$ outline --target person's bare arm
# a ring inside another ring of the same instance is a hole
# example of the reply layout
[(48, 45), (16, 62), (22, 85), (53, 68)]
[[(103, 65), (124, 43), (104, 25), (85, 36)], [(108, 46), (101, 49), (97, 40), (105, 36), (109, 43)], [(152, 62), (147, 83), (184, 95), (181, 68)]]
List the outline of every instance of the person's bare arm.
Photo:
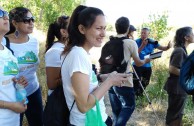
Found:
[(180, 69), (171, 65), (169, 67), (169, 72), (178, 76), (180, 75)]
[(24, 105), (24, 103), (16, 102), (9, 102), (0, 100), (0, 108), (4, 109), (8, 109), (13, 111), (17, 113), (21, 113), (25, 112), (26, 108), (27, 110), (27, 105)]
[(60, 84), (61, 80), (60, 71), (60, 67), (46, 67), (46, 71), (47, 85), (49, 89), (53, 90), (54, 89)]
[(171, 48), (172, 44), (171, 46), (171, 42), (170, 40), (167, 46), (161, 46), (161, 44), (158, 48), (157, 46), (157, 49), (165, 51)]
[(103, 97), (110, 87), (114, 85), (121, 85), (123, 81), (124, 82), (127, 81), (127, 77), (130, 75), (117, 73), (111, 73), (107, 79), (100, 85), (101, 86), (97, 88), (91, 93), (89, 93), (89, 76), (85, 74), (78, 72), (74, 72), (71, 78), (71, 79), (74, 95), (76, 103), (76, 104), (80, 112), (84, 113), (88, 111), (90, 109), (95, 105), (95, 100), (94, 96), (99, 100)]
[(139, 67), (145, 64), (146, 63), (150, 62), (151, 59), (149, 58), (147, 58), (143, 60), (140, 59), (139, 56), (133, 56), (132, 54), (132, 57), (135, 63), (135, 65)]

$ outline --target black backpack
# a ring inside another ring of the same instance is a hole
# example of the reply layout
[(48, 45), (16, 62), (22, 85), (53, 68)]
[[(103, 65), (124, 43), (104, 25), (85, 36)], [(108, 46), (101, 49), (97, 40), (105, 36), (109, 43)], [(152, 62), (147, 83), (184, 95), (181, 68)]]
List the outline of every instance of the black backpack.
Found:
[(187, 91), (187, 94), (192, 95), (194, 95), (194, 50), (185, 60), (183, 63), (181, 68), (180, 73), (179, 81), (181, 86), (186, 93)]
[[(44, 109), (43, 116), (43, 122), (44, 126), (69, 126), (69, 119), (70, 113), (75, 103), (75, 100), (74, 100), (70, 109), (69, 111), (66, 101), (66, 97), (65, 99), (62, 83), (62, 79), (58, 87), (47, 97), (47, 101)], [(65, 57), (62, 63), (63, 64), (64, 61), (66, 57)], [(61, 75), (61, 70), (60, 73)], [(62, 65), (60, 66), (62, 67)]]
[(110, 39), (103, 47), (101, 51), (101, 56), (99, 60), (100, 66), (100, 73), (103, 74), (110, 73), (114, 71), (117, 71), (118, 73), (122, 73), (126, 71), (127, 66), (127, 62), (124, 60), (124, 56), (123, 41), (125, 39), (129, 39), (126, 37), (120, 37), (122, 38), (114, 37), (110, 37)]

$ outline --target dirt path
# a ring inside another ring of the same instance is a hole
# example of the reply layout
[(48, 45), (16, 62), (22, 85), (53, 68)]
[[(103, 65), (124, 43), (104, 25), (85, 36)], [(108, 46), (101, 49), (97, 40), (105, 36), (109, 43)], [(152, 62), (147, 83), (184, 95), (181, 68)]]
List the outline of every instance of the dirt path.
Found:
[[(140, 109), (141, 108), (136, 108), (132, 115), (127, 124), (127, 126), (165, 126), (165, 113), (166, 107), (165, 107), (162, 108), (157, 105), (161, 103), (153, 104), (152, 102), (152, 105), (159, 119), (158, 122), (155, 115), (156, 114), (154, 114), (152, 109), (149, 104), (147, 106)], [(109, 116), (110, 115), (112, 118), (112, 112), (111, 107), (108, 96), (106, 93), (105, 98), (105, 105), (107, 110), (106, 110)]]

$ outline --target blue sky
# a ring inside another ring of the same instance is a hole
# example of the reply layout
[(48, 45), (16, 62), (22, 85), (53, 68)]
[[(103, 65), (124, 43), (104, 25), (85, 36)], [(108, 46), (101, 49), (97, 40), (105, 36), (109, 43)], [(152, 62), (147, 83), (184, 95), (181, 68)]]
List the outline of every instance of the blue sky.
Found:
[(103, 10), (107, 18), (107, 22), (114, 24), (117, 18), (121, 17), (119, 16), (124, 16), (128, 17), (131, 23), (132, 24), (137, 25), (135, 26), (140, 25), (144, 22), (148, 21), (148, 15), (151, 14), (162, 14), (162, 12), (167, 11), (169, 16), (168, 21), (169, 26), (176, 26), (180, 27), (185, 26), (190, 26), (194, 25), (194, 1), (192, 0), (142, 0), (87, 0), (86, 5), (91, 6), (97, 7)]

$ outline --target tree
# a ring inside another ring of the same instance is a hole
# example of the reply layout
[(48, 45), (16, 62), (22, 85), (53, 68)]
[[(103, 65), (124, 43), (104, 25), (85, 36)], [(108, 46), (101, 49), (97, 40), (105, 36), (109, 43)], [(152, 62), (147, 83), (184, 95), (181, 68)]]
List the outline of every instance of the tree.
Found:
[(168, 28), (167, 22), (168, 24), (167, 20), (168, 22), (168, 16), (167, 12), (163, 12), (162, 15), (157, 14), (153, 14), (151, 15), (150, 13), (148, 20), (149, 18), (149, 22), (147, 23), (143, 23), (141, 27), (144, 28), (142, 27), (147, 27), (151, 30), (150, 35), (151, 38), (155, 38), (154, 39), (159, 41), (161, 39), (165, 37), (169, 34), (169, 31), (173, 28), (169, 27)]
[(35, 16), (36, 22), (36, 26), (39, 26), (36, 28), (45, 30), (48, 28), (49, 24), (53, 22), (58, 16), (62, 15), (66, 15), (70, 16), (74, 8), (78, 5), (82, 3), (85, 3), (85, 0), (6, 0), (2, 2), (1, 2), (4, 9), (9, 11), (14, 8), (17, 7), (21, 6), (29, 8), (34, 16)]

